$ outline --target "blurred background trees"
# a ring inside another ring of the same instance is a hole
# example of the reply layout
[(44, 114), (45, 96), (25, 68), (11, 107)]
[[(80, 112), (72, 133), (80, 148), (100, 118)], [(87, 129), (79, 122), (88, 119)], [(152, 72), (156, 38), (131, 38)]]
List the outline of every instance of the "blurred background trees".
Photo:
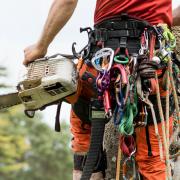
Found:
[(9, 111), (5, 111), (0, 113), (0, 180), (57, 180), (61, 179), (70, 180), (72, 172), (72, 157), (69, 146), (70, 139), (70, 135), (68, 126), (64, 123), (62, 123), (62, 133), (57, 133), (48, 126), (41, 121), (41, 116), (37, 116), (32, 119), (27, 118), (22, 112), (23, 108), (22, 106), (17, 106)]
[[(64, 180), (68, 180), (72, 179), (72, 154), (69, 147), (70, 145), (70, 138), (71, 138), (68, 125), (62, 121), (62, 133), (57, 133), (46, 124), (42, 122), (43, 120), (39, 113), (32, 120), (26, 117), (23, 112), (23, 106), (21, 105), (10, 109), (11, 110), (5, 110), (0, 112), (0, 180)], [(0, 67), (0, 77), (1, 75), (5, 76), (5, 69)], [(0, 87), (5, 87), (4, 83), (0, 83)]]

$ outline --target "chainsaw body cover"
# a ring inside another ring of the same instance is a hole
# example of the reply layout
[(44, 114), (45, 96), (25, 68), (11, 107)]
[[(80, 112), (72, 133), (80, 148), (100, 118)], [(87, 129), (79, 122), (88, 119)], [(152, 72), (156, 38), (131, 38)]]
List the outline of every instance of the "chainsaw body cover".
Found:
[(56, 58), (43, 59), (39, 59), (29, 64), (27, 68), (27, 74), (25, 79), (18, 84), (18, 95), (20, 99), (25, 106), (26, 111), (27, 110), (35, 110), (40, 109), (49, 104), (52, 104), (62, 99), (71, 94), (75, 93), (77, 89), (77, 76), (76, 69), (75, 65), (72, 60), (65, 58), (60, 58), (56, 57)]

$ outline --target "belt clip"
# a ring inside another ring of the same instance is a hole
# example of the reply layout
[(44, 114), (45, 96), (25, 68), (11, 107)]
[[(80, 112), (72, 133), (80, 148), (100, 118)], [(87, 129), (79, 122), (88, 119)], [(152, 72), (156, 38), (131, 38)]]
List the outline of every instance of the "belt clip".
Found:
[(120, 48), (125, 48), (126, 50), (127, 46), (127, 37), (121, 37), (120, 40)]
[(123, 56), (126, 57), (130, 58), (129, 57), (129, 53), (127, 47), (127, 37), (121, 37), (120, 40), (119, 48), (119, 52), (118, 53)]
[(137, 126), (146, 126), (147, 122), (147, 117), (148, 115), (146, 106), (143, 106), (142, 104), (142, 109), (140, 113), (139, 112), (140, 119), (137, 124)]

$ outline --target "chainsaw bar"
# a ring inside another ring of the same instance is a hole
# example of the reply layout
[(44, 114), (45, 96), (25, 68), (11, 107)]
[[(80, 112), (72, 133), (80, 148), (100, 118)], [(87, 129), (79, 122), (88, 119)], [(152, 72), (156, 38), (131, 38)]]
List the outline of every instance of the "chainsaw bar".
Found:
[(3, 95), (0, 95), (0, 110), (3, 109), (4, 109), (17, 105), (22, 103), (18, 95), (18, 92), (14, 92), (12, 93), (7, 94)]

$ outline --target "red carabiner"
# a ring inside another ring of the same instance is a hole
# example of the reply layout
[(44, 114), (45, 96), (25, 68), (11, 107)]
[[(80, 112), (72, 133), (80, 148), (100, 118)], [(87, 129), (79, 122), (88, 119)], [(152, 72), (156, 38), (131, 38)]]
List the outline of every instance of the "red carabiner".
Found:
[(109, 90), (105, 90), (103, 94), (104, 100), (104, 102), (105, 114), (107, 118), (111, 118), (112, 116), (112, 111), (111, 106), (110, 95)]
[(120, 141), (120, 148), (121, 146), (122, 153), (128, 157), (130, 157), (135, 150), (136, 149), (135, 145), (135, 141), (133, 136), (121, 136)]
[(123, 65), (119, 64), (114, 64), (112, 68), (112, 72), (113, 71), (117, 69), (121, 75), (122, 80), (121, 81), (123, 85), (129, 84), (128, 83), (128, 79), (127, 74)]

